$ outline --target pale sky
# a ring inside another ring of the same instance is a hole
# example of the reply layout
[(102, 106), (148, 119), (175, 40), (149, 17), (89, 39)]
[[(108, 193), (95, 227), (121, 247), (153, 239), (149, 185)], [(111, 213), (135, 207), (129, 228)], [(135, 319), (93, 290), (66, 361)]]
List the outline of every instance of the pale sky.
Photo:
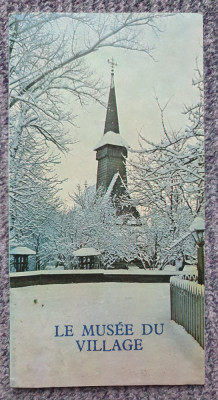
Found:
[[(87, 60), (89, 64), (102, 78), (108, 88), (105, 99), (106, 103), (108, 98), (110, 81), (110, 67), (107, 60), (113, 56), (118, 65), (115, 70), (115, 84), (120, 132), (124, 139), (134, 148), (138, 148), (138, 132), (149, 140), (158, 142), (161, 134), (161, 126), (160, 113), (155, 98), (155, 92), (162, 106), (171, 98), (170, 102), (167, 108), (166, 115), (170, 125), (175, 129), (184, 129), (188, 121), (186, 117), (181, 114), (185, 104), (190, 105), (198, 101), (198, 90), (191, 85), (197, 58), (201, 71), (203, 62), (203, 27), (201, 14), (178, 14), (164, 19), (161, 25), (162, 31), (158, 38), (151, 32), (146, 38), (146, 42), (155, 47), (153, 55), (157, 61), (155, 62), (146, 54), (128, 51), (120, 49), (105, 48), (88, 56)], [(62, 163), (57, 167), (57, 172), (60, 177), (67, 180), (63, 185), (63, 190), (60, 196), (68, 204), (73, 203), (68, 198), (68, 193), (74, 193), (78, 184), (83, 185), (86, 180), (88, 185), (95, 185), (97, 168), (96, 153), (93, 149), (103, 134), (106, 113), (106, 109), (94, 102), (89, 104), (83, 111), (69, 94), (68, 96), (68, 108), (78, 115), (76, 121), (78, 128), (70, 128), (73, 135), (79, 142), (73, 146), (72, 151), (66, 156), (62, 156)]]

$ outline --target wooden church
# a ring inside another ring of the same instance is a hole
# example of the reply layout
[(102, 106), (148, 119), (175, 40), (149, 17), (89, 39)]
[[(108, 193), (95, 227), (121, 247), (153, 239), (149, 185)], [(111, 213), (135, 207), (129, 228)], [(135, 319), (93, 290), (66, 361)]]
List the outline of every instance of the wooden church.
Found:
[(131, 199), (128, 190), (127, 183), (126, 160), (128, 156), (128, 145), (124, 138), (121, 136), (120, 132), (117, 107), (114, 76), (114, 68), (115, 64), (113, 58), (110, 62), (112, 67), (111, 72), (111, 81), (106, 116), (104, 131), (103, 135), (97, 144), (94, 149), (96, 152), (96, 159), (98, 162), (97, 177), (96, 190), (102, 190), (105, 194), (105, 196), (110, 196), (114, 203), (118, 215), (128, 216), (127, 218), (139, 219), (139, 214), (136, 208), (131, 203)]

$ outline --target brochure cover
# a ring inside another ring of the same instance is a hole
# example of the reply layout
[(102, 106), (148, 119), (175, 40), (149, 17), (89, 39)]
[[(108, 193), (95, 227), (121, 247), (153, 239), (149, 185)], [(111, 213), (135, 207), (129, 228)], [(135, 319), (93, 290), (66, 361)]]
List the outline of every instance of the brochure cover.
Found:
[(12, 387), (25, 388), (78, 386), (204, 384), (204, 171), (202, 14), (180, 14), (124, 13), (114, 14), (21, 13), (9, 15), (9, 53), (10, 61), (9, 101), (10, 211), (10, 379)]

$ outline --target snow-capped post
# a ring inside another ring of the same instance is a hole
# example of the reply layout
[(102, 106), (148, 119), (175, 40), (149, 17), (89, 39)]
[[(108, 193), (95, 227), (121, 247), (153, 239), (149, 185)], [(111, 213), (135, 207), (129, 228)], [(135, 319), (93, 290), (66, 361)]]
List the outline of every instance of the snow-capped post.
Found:
[(203, 285), (205, 281), (204, 251), (204, 237), (205, 223), (202, 217), (196, 217), (190, 227), (191, 232), (196, 244), (197, 244), (197, 259), (198, 279), (198, 283)]

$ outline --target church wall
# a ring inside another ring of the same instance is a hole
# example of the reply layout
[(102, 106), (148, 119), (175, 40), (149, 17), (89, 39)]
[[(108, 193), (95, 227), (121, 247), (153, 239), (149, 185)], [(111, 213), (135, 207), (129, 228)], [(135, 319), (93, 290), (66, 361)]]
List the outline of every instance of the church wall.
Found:
[(98, 161), (97, 184), (97, 190), (101, 185), (106, 190), (110, 184), (111, 181), (114, 175), (119, 171), (120, 175), (125, 183), (127, 183), (125, 159), (123, 155), (127, 156), (127, 150), (124, 148), (116, 146), (108, 145), (97, 151), (96, 158)]

